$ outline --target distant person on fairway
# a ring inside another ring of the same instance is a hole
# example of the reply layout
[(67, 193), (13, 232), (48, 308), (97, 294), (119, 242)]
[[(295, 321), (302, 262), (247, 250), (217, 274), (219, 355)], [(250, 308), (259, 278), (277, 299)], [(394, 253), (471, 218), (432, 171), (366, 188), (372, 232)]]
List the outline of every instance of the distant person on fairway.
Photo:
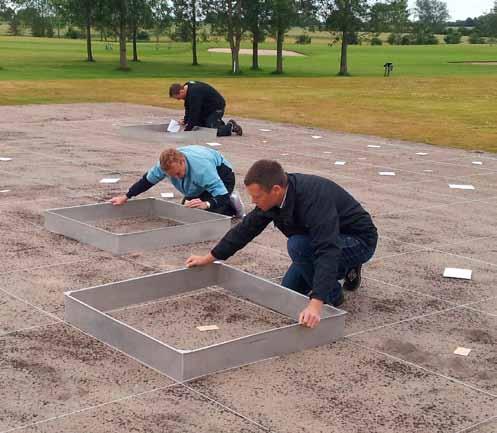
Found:
[(205, 83), (197, 81), (189, 81), (182, 85), (177, 83), (171, 85), (169, 91), (169, 96), (175, 99), (184, 101), (185, 113), (184, 118), (180, 120), (180, 124), (184, 126), (184, 131), (191, 131), (195, 127), (204, 127), (217, 129), (217, 136), (230, 136), (234, 133), (240, 136), (243, 134), (242, 128), (236, 121), (232, 119), (225, 123), (222, 119), (224, 115), (225, 105), (225, 101), (221, 94), (211, 86)]
[(242, 217), (244, 213), (243, 204), (237, 193), (233, 193), (235, 182), (235, 176), (230, 162), (225, 159), (222, 154), (213, 149), (195, 145), (176, 148), (167, 149), (162, 152), (159, 160), (141, 179), (131, 186), (126, 194), (112, 198), (110, 202), (114, 205), (123, 205), (131, 198), (146, 191), (163, 179), (168, 178), (178, 191), (184, 195), (183, 203), (186, 207), (200, 209), (225, 215)]
[[(292, 263), (282, 280), (282, 285), (310, 297), (309, 305), (300, 313), (299, 324), (313, 328), (319, 324), (323, 303), (338, 306), (344, 302), (343, 289), (356, 290), (360, 285), (362, 264), (370, 260), (375, 251), (377, 242), (377, 230), (368, 212), (344, 189), (332, 181), (318, 176), (295, 173), (285, 173), (279, 162), (268, 160), (259, 160), (252, 165), (243, 181), (256, 207), (237, 225), (231, 229), (207, 255), (189, 257), (186, 262), (187, 267), (207, 265), (216, 260), (225, 260), (234, 254), (257, 236), (272, 222), (288, 238), (287, 247)], [(343, 287), (339, 280), (344, 279)]]

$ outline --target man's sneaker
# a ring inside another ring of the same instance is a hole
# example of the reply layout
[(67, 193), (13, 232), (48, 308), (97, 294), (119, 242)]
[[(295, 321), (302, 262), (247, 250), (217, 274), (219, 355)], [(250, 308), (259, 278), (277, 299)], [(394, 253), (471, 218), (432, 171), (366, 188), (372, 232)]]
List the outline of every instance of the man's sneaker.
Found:
[(235, 210), (236, 212), (235, 216), (238, 218), (243, 218), (245, 215), (245, 207), (239, 195), (235, 190), (231, 195), (230, 197), (230, 201), (232, 206)]
[(354, 291), (358, 289), (361, 283), (361, 273), (362, 265), (358, 265), (358, 266), (349, 270), (346, 275), (344, 280), (343, 287), (345, 290)]
[(230, 119), (228, 123), (230, 123), (232, 126), (232, 132), (238, 135), (238, 136), (242, 136), (243, 135), (243, 131), (241, 126), (233, 119)]

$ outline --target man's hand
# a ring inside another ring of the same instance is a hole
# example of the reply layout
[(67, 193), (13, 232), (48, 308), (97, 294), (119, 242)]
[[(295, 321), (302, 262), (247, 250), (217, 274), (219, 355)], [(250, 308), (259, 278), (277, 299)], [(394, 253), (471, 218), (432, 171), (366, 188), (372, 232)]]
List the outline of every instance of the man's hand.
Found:
[(125, 195), (121, 195), (123, 196), (117, 196), (112, 198), (110, 201), (112, 204), (117, 206), (125, 204), (128, 200), (128, 197)]
[(299, 318), (299, 324), (311, 328), (315, 328), (319, 323), (321, 319), (321, 312), (323, 304), (323, 301), (316, 299), (311, 299), (306, 309), (301, 312)]
[(181, 119), (177, 122), (182, 126), (186, 125), (185, 124), (185, 120), (183, 119)]
[(192, 200), (186, 200), (184, 204), (186, 207), (191, 208), (203, 209), (204, 210), (209, 209), (209, 207), (210, 207), (208, 202), (205, 202), (199, 199), (194, 199)]
[(188, 258), (186, 262), (186, 265), (188, 268), (193, 267), (200, 266), (204, 266), (209, 264), (215, 261), (217, 259), (210, 253), (204, 256), (199, 256), (193, 255)]

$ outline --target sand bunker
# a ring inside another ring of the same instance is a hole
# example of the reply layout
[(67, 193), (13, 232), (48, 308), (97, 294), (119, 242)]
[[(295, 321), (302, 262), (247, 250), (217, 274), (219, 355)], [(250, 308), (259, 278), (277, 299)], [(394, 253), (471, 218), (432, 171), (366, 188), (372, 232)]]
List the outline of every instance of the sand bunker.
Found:
[[(261, 56), (276, 56), (276, 50), (264, 49), (260, 49), (257, 53)], [(207, 51), (218, 53), (225, 53), (230, 54), (231, 50), (228, 48), (211, 48)], [(292, 56), (299, 56), (303, 57), (306, 55), (293, 51), (283, 50), (283, 56), (291, 57)], [(242, 55), (252, 55), (252, 49), (240, 49), (239, 54)]]
[(448, 63), (460, 64), (464, 64), (481, 65), (490, 65), (497, 66), (497, 61), (461, 61), (459, 62), (450, 62)]

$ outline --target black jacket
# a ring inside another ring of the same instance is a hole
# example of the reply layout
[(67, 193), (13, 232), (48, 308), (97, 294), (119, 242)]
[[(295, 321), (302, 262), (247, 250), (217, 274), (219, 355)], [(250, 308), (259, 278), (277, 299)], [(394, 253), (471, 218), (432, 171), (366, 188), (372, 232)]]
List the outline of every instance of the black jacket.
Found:
[(184, 118), (185, 124), (185, 130), (190, 130), (196, 126), (203, 126), (210, 114), (218, 110), (225, 110), (225, 101), (221, 94), (211, 86), (205, 83), (197, 81), (190, 81), (184, 84), (188, 86), (188, 88), (184, 104), (185, 110), (185, 114)]
[(311, 297), (325, 301), (337, 278), (338, 259), (341, 248), (338, 238), (338, 234), (348, 234), (362, 239), (368, 246), (375, 247), (377, 240), (377, 231), (368, 212), (347, 192), (333, 181), (317, 176), (296, 173), (288, 175), (288, 188), (283, 208), (275, 207), (265, 212), (257, 207), (247, 215), (241, 223), (231, 229), (214, 248), (211, 252), (216, 259), (225, 260), (261, 233), (272, 220), (279, 230), (288, 237), (298, 234), (309, 235), (315, 258), (315, 272)]

